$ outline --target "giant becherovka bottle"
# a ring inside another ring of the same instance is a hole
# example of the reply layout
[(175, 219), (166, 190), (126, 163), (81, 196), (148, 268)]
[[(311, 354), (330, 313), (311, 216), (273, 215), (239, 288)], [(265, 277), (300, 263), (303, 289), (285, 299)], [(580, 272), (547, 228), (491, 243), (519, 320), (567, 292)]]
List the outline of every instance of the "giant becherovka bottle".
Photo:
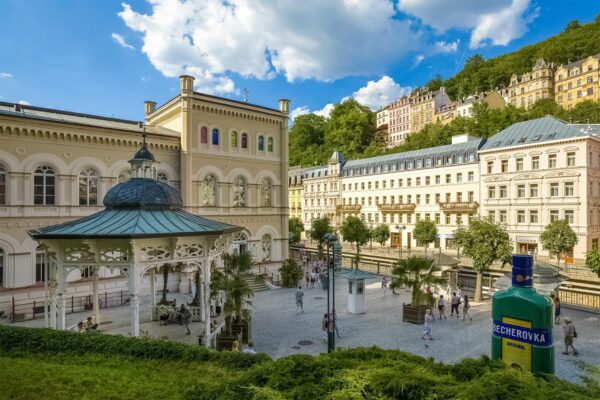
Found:
[(512, 287), (498, 292), (494, 295), (492, 305), (493, 330), (492, 343), (492, 359), (501, 359), (509, 366), (534, 373), (554, 373), (555, 365), (553, 338), (552, 340), (553, 314), (552, 303), (549, 297), (537, 293), (533, 286), (533, 257), (529, 255), (512, 255)]

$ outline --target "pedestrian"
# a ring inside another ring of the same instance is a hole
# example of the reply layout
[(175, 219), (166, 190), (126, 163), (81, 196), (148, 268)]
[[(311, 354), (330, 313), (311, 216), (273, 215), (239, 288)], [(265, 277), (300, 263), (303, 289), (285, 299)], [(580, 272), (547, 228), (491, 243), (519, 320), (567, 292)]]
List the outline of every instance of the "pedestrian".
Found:
[(181, 309), (183, 310), (182, 313), (182, 321), (185, 326), (187, 331), (186, 335), (190, 335), (191, 333), (190, 326), (189, 326), (191, 318), (191, 312), (188, 306), (183, 304), (182, 303)]
[(461, 300), (462, 299), (458, 296), (457, 296), (456, 292), (454, 292), (452, 293), (451, 304), (451, 316), (455, 315), (454, 314), (454, 311), (456, 311), (456, 315), (458, 319), (459, 317), (459, 307)]
[(577, 332), (571, 319), (569, 318), (564, 318), (565, 325), (563, 326), (565, 350), (562, 354), (569, 355), (569, 347), (572, 348), (574, 356), (579, 354), (573, 345), (574, 338), (578, 337), (577, 336)]
[(460, 285), (457, 286), (457, 291), (456, 291), (459, 298), (463, 298), (462, 290), (461, 289)]
[(554, 314), (555, 324), (560, 324), (560, 318), (561, 306), (559, 297), (553, 293), (552, 292), (551, 296), (554, 306)]
[(440, 294), (438, 302), (439, 319), (441, 320), (442, 319), (442, 315), (446, 320), (445, 309), (445, 303), (444, 296)]
[(337, 322), (337, 315), (335, 309), (333, 309), (331, 315), (331, 322), (333, 326), (333, 331), (334, 331), (337, 338), (341, 338), (340, 333), (339, 335), (339, 330)]
[(385, 298), (387, 290), (388, 289), (388, 285), (389, 281), (388, 281), (387, 277), (384, 276), (381, 283), (381, 286), (383, 290), (383, 294)]
[(305, 276), (306, 286), (304, 286), (308, 289), (309, 289), (310, 277), (310, 275), (308, 271), (307, 270)]
[(323, 342), (326, 342), (328, 337), (328, 330), (329, 320), (328, 315), (329, 314), (325, 313), (322, 320), (322, 338)]
[(297, 308), (296, 313), (302, 312), (303, 314), (303, 300), (304, 294), (302, 290), (301, 286), (299, 286), (298, 289), (295, 294), (296, 306)]
[[(313, 271), (310, 275), (310, 288), (314, 290), (316, 278), (316, 272), (315, 272)], [(316, 269), (314, 270), (316, 271)]]
[(465, 294), (463, 297), (464, 300), (463, 305), (463, 321), (465, 321), (465, 318), (469, 318), (469, 321), (472, 321), (472, 319), (468, 313), (468, 311), (470, 308), (469, 299), (468, 301), (468, 296)]
[(424, 341), (427, 337), (428, 340), (433, 340), (432, 333), (432, 325), (434, 318), (431, 309), (428, 308), (426, 311), (424, 325), (424, 333), (422, 337), (421, 337)]

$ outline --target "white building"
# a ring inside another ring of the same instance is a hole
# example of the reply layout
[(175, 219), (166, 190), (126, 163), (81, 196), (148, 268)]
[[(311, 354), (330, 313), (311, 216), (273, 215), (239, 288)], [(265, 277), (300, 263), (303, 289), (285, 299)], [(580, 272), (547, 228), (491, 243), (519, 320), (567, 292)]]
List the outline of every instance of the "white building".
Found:
[(579, 237), (579, 244), (566, 257), (568, 263), (572, 258), (583, 259), (587, 251), (597, 246), (600, 235), (600, 141), (600, 125), (572, 125), (548, 116), (540, 119), (517, 123), (489, 138), (480, 151), (481, 197), (482, 201), (481, 214), (506, 225), (515, 247), (514, 251), (521, 253), (535, 253), (548, 256), (548, 252), (542, 249), (539, 236), (546, 225), (557, 219), (567, 219)]
[(387, 143), (388, 147), (394, 147), (402, 144), (411, 131), (411, 117), (410, 108), (411, 102), (409, 96), (404, 96), (389, 105), (389, 116), (388, 141)]

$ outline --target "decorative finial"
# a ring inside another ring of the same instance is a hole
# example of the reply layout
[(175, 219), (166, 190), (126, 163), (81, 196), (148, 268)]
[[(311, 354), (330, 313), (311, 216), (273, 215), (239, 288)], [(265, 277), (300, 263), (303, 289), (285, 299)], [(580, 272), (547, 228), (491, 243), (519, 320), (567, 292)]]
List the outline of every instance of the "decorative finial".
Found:
[(247, 102), (248, 102), (248, 96), (249, 92), (245, 87), (244, 89), (244, 100), (242, 101)]

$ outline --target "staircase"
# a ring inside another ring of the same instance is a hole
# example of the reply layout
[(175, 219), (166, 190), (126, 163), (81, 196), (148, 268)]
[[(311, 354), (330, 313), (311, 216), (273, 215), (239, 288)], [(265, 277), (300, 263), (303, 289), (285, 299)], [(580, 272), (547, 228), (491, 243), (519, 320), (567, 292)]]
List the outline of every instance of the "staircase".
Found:
[(257, 275), (249, 274), (245, 276), (245, 280), (246, 280), (249, 286), (255, 293), (258, 292), (269, 290), (269, 288), (264, 281), (259, 279), (257, 281)]

